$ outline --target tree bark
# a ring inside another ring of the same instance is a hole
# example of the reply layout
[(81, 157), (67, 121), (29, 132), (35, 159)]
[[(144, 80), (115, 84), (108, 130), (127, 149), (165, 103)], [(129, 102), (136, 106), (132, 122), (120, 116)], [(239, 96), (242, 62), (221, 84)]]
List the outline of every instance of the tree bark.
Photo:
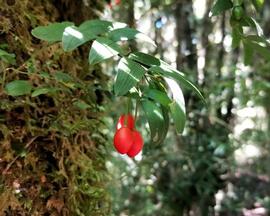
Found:
[[(104, 99), (100, 86), (106, 85), (106, 78), (98, 67), (89, 68), (84, 47), (71, 53), (65, 53), (59, 44), (50, 44), (37, 40), (31, 36), (31, 30), (38, 25), (45, 25), (51, 22), (72, 21), (78, 24), (87, 19), (98, 18), (97, 14), (103, 7), (103, 1), (95, 0), (50, 0), (46, 1), (42, 0), (0, 0), (0, 49), (16, 55), (15, 64), (0, 62), (0, 176), (0, 215), (8, 216), (73, 215), (109, 215), (109, 200), (105, 189), (106, 175), (104, 146), (106, 141), (101, 131), (101, 118), (103, 114), (100, 109)], [(15, 80), (24, 80), (31, 84), (34, 89), (41, 87), (52, 88), (56, 91), (33, 97), (29, 94), (16, 97), (8, 96), (5, 90), (6, 84)], [(87, 103), (92, 109), (82, 110), (75, 105), (77, 101)], [(70, 78), (69, 86), (60, 79), (59, 75)]]

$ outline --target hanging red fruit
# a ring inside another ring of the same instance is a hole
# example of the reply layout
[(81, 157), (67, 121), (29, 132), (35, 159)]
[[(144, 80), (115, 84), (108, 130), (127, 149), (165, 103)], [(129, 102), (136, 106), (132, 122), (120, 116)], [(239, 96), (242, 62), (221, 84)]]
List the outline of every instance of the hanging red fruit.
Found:
[(128, 156), (132, 158), (136, 156), (138, 154), (139, 154), (143, 147), (144, 141), (143, 143), (143, 139), (141, 135), (138, 131), (133, 131), (133, 141), (134, 141), (131, 147), (127, 153)]
[(118, 130), (123, 127), (127, 127), (131, 129), (131, 130), (134, 129), (134, 117), (130, 114), (126, 115), (121, 115), (117, 123), (117, 127), (116, 125), (117, 130)]
[(121, 4), (121, 0), (115, 0), (115, 5), (117, 5)]
[(134, 141), (133, 137), (133, 133), (131, 129), (126, 127), (123, 127), (116, 131), (114, 138), (114, 146), (117, 151), (121, 154), (126, 154), (130, 149), (133, 144)]

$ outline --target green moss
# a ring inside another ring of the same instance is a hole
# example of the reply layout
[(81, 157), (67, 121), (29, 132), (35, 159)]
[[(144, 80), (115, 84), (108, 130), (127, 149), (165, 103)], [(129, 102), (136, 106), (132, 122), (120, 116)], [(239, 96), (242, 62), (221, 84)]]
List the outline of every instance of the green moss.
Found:
[[(73, 1), (59, 1), (56, 6), (48, 1), (6, 1), (0, 0), (1, 9), (0, 28), (0, 44), (7, 44), (6, 51), (16, 55), (16, 64), (12, 65), (8, 63), (1, 64), (0, 71), (1, 80), (0, 97), (0, 169), (2, 175), (0, 181), (0, 215), (42, 215), (46, 213), (57, 215), (109, 215), (110, 205), (107, 193), (104, 188), (108, 178), (105, 163), (106, 154), (103, 149), (106, 139), (100, 130), (103, 126), (101, 121), (102, 115), (102, 103), (95, 93), (99, 86), (106, 85), (106, 76), (102, 75), (96, 76), (98, 68), (89, 68), (87, 61), (87, 56), (78, 51), (71, 53), (64, 53), (59, 44), (51, 45), (38, 41), (31, 37), (30, 31), (36, 24), (40, 25), (63, 19), (71, 19), (75, 14), (73, 10), (80, 9), (79, 4), (75, 9)], [(5, 85), (14, 80), (27, 80), (33, 87), (32, 93), (40, 88), (47, 89), (46, 91), (14, 97), (8, 96), (4, 89)], [(90, 6), (101, 8), (101, 1), (89, 1)], [(65, 14), (61, 11), (61, 5), (70, 6)], [(88, 105), (83, 107), (75, 105), (78, 101)], [(93, 14), (88, 11), (90, 18)]]

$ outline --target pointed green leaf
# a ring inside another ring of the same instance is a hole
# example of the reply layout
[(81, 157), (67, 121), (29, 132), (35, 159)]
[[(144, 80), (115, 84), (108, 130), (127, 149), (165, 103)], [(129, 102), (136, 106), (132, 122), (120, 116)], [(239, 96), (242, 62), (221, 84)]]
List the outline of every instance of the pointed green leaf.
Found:
[(162, 106), (161, 106), (163, 117), (164, 120), (162, 133), (159, 139), (159, 140), (158, 144), (162, 143), (166, 137), (166, 135), (167, 135), (170, 123), (169, 114), (169, 110), (166, 108)]
[(86, 21), (79, 26), (80, 27), (70, 26), (66, 28), (65, 29), (63, 35), (62, 41), (64, 50), (67, 51), (71, 51), (78, 47), (79, 46), (91, 40), (96, 38), (101, 34), (108, 32), (112, 26), (112, 22), (100, 20), (88, 20), (90, 21)]
[(94, 41), (90, 50), (89, 57), (89, 63), (92, 64), (96, 64), (101, 62), (114, 56), (120, 54), (118, 53), (122, 53), (121, 47), (116, 43), (115, 42), (103, 37), (99, 37)]
[(5, 50), (0, 49), (0, 59), (7, 63), (11, 64), (15, 64), (16, 60), (15, 59), (15, 54), (6, 52)]
[(139, 52), (134, 52), (129, 55), (129, 58), (142, 64), (150, 67), (151, 66), (157, 65), (161, 65), (161, 60), (157, 58), (156, 58), (153, 56), (145, 53)]
[(244, 48), (249, 50), (245, 50), (245, 52), (249, 51), (250, 53), (255, 51), (259, 53), (262, 56), (269, 61), (270, 61), (270, 47), (267, 41), (265, 44), (264, 42), (260, 42), (260, 40), (258, 40), (258, 43), (256, 40), (252, 40), (248, 37), (245, 37), (245, 39), (243, 41), (244, 46), (247, 48)]
[(242, 38), (243, 30), (242, 26), (237, 26), (239, 25), (235, 26), (232, 29), (232, 47), (234, 48), (238, 47), (240, 43)]
[(43, 87), (35, 89), (31, 95), (31, 97), (36, 97), (43, 94), (47, 94), (51, 92), (56, 91), (56, 89), (54, 88), (46, 87)]
[(176, 130), (178, 133), (182, 133), (184, 129), (185, 125), (186, 118), (185, 103), (183, 93), (179, 85), (176, 81), (172, 79), (167, 78), (165, 79), (172, 93), (173, 98), (173, 102), (169, 104), (170, 109)]
[(153, 143), (159, 143), (165, 138), (164, 135), (164, 131), (166, 128), (165, 120), (164, 118), (162, 109), (159, 106), (153, 102), (148, 100), (142, 100), (142, 106), (145, 114), (148, 121), (149, 126), (151, 134), (151, 139)]
[(263, 37), (264, 37), (264, 35), (263, 30), (259, 24), (254, 18), (250, 17), (245, 17), (244, 20), (248, 25), (256, 30), (258, 36)]
[(169, 106), (170, 106), (170, 111), (172, 115), (173, 121), (174, 119), (174, 124), (177, 132), (180, 133), (182, 133), (184, 129), (185, 125), (186, 118), (185, 117), (185, 113), (183, 113), (183, 111), (180, 107), (176, 102), (177, 101), (173, 101)]
[(249, 43), (243, 42), (244, 52), (244, 64), (246, 65), (250, 65), (252, 63), (253, 55), (254, 51), (253, 53), (253, 48), (251, 47)]
[(118, 70), (115, 83), (114, 86), (114, 91), (116, 95), (124, 95), (133, 87), (139, 82), (145, 73), (146, 72), (144, 68), (139, 64), (131, 60), (126, 58), (122, 58), (119, 63), (118, 66)]
[(90, 40), (94, 38), (94, 37), (107, 32), (113, 27), (113, 23), (108, 21), (100, 20), (89, 20), (84, 22), (79, 26), (80, 31), (84, 34), (84, 36), (88, 39), (86, 40)]
[(137, 52), (130, 55), (129, 58), (140, 63), (149, 67), (149, 71), (154, 72), (152, 73), (157, 73), (166, 77), (172, 78), (181, 83), (187, 87), (195, 91), (195, 92), (205, 103), (205, 100), (203, 96), (197, 87), (190, 81), (186, 78), (185, 74), (171, 67), (170, 65), (163, 61), (150, 55), (144, 53), (138, 52)]
[(263, 44), (254, 43), (250, 43), (250, 46), (262, 56), (269, 61), (270, 61), (270, 48), (266, 46)]
[(211, 10), (211, 14), (209, 15), (214, 16), (219, 15), (221, 13), (227, 10), (232, 8), (233, 6), (233, 4), (231, 0), (217, 0), (214, 5), (212, 9)]
[(163, 66), (153, 66), (149, 68), (149, 71), (162, 75), (169, 78), (173, 78), (176, 81), (193, 90), (204, 102), (205, 104), (205, 100), (203, 96), (197, 87), (190, 81), (186, 78), (185, 74), (175, 69), (174, 70), (171, 66), (165, 65), (161, 65)]
[(61, 72), (62, 71), (57, 71), (54, 75), (54, 76), (57, 81), (66, 83), (74, 81), (73, 80), (73, 79), (69, 74)]
[(50, 24), (47, 26), (39, 26), (32, 30), (32, 35), (39, 39), (44, 40), (50, 42), (54, 42), (61, 41), (63, 33), (66, 27), (74, 25), (72, 22), (64, 22), (60, 23), (56, 23)]
[(111, 40), (115, 41), (130, 40), (137, 39), (142, 41), (147, 42), (155, 46), (156, 46), (155, 42), (149, 37), (141, 32), (135, 29), (129, 28), (125, 27), (127, 28), (123, 28), (112, 30), (114, 31), (109, 32), (108, 36)]
[(87, 110), (85, 109), (91, 108), (91, 106), (85, 102), (81, 100), (77, 100), (79, 101), (75, 101), (73, 104), (73, 105), (82, 110)]
[(63, 49), (66, 51), (71, 51), (73, 50), (87, 41), (84, 35), (80, 30), (79, 28), (74, 26), (72, 26), (65, 28), (62, 39)]
[(8, 95), (13, 96), (19, 96), (23, 95), (30, 94), (32, 89), (32, 86), (28, 81), (24, 80), (16, 80), (9, 83), (5, 86), (5, 89)]
[(162, 104), (163, 106), (168, 107), (168, 105), (172, 102), (171, 100), (166, 93), (156, 89), (150, 88), (148, 89), (144, 92), (144, 96), (153, 100), (157, 102), (158, 103)]

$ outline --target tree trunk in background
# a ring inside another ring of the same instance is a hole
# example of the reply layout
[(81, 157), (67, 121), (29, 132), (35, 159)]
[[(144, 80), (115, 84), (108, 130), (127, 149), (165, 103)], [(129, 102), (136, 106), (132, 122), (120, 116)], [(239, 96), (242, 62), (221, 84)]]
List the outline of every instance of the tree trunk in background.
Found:
[[(101, 72), (99, 68), (88, 68), (86, 46), (71, 53), (65, 53), (59, 44), (49, 45), (32, 37), (29, 31), (38, 25), (45, 25), (51, 22), (69, 20), (77, 24), (87, 19), (97, 18), (97, 12), (103, 10), (103, 1), (95, 0), (47, 0), (29, 0), (0, 0), (0, 47), (16, 55), (16, 63), (12, 65), (4, 62), (0, 62), (0, 170), (0, 215), (6, 216), (75, 215), (93, 216), (98, 215), (109, 215), (109, 200), (105, 188), (107, 177), (104, 146), (106, 141), (100, 129), (102, 125), (100, 120), (103, 115), (100, 108), (104, 99), (101, 86), (105, 85), (107, 79)], [(27, 80), (35, 88), (39, 87), (54, 88), (53, 92), (33, 97), (26, 95), (15, 97), (8, 96), (5, 92), (4, 87), (14, 80)], [(91, 110), (80, 109), (79, 102), (84, 102), (90, 106)]]

